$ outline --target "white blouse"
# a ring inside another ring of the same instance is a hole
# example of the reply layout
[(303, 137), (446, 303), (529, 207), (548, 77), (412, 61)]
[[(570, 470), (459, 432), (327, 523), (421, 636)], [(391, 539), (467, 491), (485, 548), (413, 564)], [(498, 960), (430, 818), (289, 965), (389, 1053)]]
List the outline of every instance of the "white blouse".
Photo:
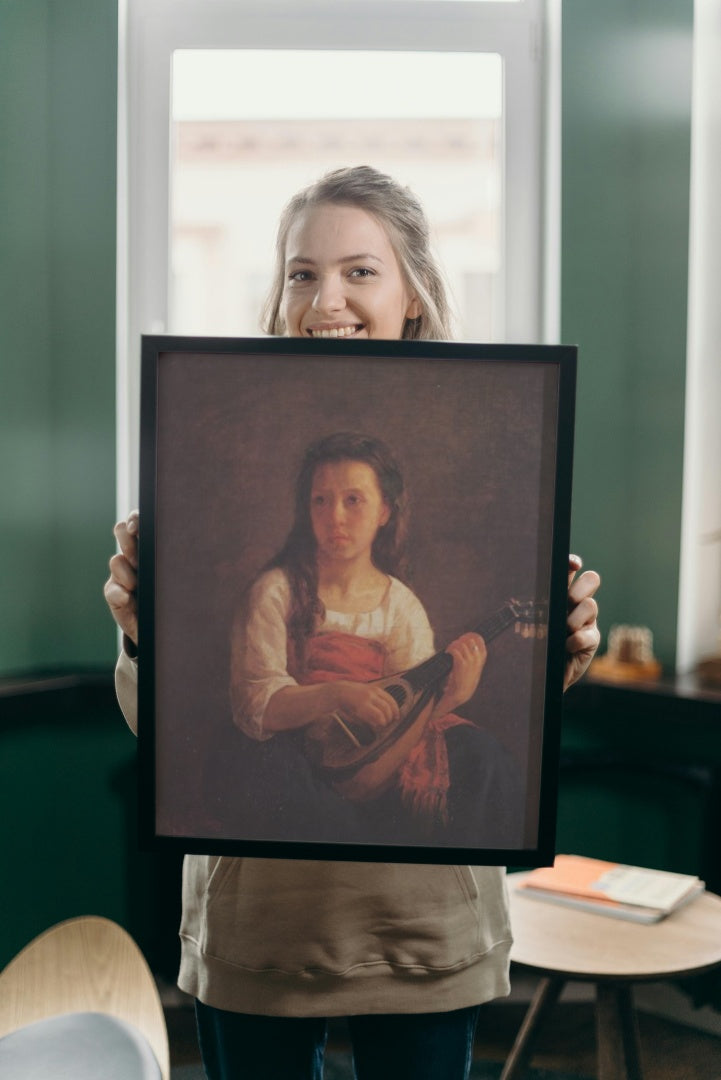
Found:
[[(253, 739), (262, 740), (272, 737), (272, 733), (263, 730), (263, 717), (270, 698), (283, 687), (299, 685), (288, 673), (288, 635), (287, 626), (291, 605), (290, 584), (283, 569), (273, 569), (263, 574), (255, 583), (250, 592), (247, 616), (238, 620), (233, 636), (231, 666), (231, 694), (235, 724)], [(375, 640), (383, 645), (386, 652), (384, 675), (402, 671), (428, 658), (434, 651), (433, 634), (424, 608), (413, 592), (396, 578), (389, 577), (389, 586), (381, 603), (373, 611), (353, 613), (327, 611), (318, 632), (339, 631)]]

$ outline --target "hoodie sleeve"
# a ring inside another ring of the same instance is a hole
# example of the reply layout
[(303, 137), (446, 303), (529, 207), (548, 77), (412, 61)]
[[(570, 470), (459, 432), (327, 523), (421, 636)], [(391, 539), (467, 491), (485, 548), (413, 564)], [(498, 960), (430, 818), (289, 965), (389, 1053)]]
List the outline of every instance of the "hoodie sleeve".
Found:
[(126, 720), (133, 733), (137, 735), (137, 701), (138, 669), (137, 660), (133, 658), (123, 649), (117, 661), (115, 673), (115, 683), (116, 693), (120, 707)]

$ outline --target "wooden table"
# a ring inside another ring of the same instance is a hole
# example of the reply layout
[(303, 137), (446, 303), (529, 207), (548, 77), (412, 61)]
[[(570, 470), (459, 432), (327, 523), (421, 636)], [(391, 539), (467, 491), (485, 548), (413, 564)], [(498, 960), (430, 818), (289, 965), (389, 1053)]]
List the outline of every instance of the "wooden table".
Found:
[(514, 962), (543, 975), (501, 1075), (501, 1080), (519, 1080), (529, 1063), (540, 1024), (556, 1002), (566, 981), (594, 982), (596, 989), (596, 1020), (599, 1080), (642, 1080), (636, 1019), (633, 1008), (632, 984), (693, 975), (721, 966), (721, 897), (707, 892), (656, 924), (642, 924), (578, 910), (526, 897), (515, 888), (525, 874), (508, 874), (514, 944), (510, 956)]

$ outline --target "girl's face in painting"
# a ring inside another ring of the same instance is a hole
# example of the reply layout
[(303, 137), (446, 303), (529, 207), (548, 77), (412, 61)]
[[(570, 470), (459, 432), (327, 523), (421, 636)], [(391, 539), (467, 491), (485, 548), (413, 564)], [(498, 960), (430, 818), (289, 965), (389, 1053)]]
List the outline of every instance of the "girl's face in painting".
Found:
[(309, 337), (400, 339), (406, 318), (414, 318), (421, 314), (420, 305), (405, 282), (396, 254), (385, 229), (375, 217), (359, 207), (328, 203), (310, 208), (297, 218), (288, 233), (286, 248), (285, 282), (281, 308), (288, 336)]
[(363, 461), (339, 461), (321, 464), (316, 468), (311, 489), (311, 520), (319, 557), (327, 561), (349, 561), (362, 557), (370, 557), (372, 546), (379, 528), (386, 524), (390, 517), (390, 510), (383, 496), (374, 469)]

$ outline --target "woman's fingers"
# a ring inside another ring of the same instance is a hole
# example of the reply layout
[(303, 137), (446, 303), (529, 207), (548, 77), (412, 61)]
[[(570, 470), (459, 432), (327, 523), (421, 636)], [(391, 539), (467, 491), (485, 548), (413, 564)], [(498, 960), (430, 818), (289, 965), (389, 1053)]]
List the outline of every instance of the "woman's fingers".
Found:
[(135, 592), (137, 588), (137, 573), (135, 567), (128, 559), (125, 555), (117, 554), (109, 559), (110, 579), (129, 591)]
[(123, 632), (137, 645), (138, 637), (137, 605), (135, 594), (124, 587), (115, 579), (111, 576), (105, 584), (104, 589), (104, 595), (114, 620)]
[(133, 567), (137, 567), (138, 559), (139, 516), (137, 511), (132, 511), (126, 520), (116, 523), (113, 531), (121, 552)]
[(357, 720), (369, 724), (375, 728), (382, 728), (398, 719), (401, 714), (397, 703), (394, 698), (379, 686), (359, 683), (351, 683), (346, 694), (347, 700), (346, 708), (351, 716)]
[(400, 714), (399, 708), (397, 703), (393, 697), (385, 691), (378, 687), (373, 687), (368, 702), (368, 707), (370, 711), (371, 721), (380, 726), (384, 727), (398, 719)]
[(589, 626), (595, 624), (598, 614), (598, 604), (591, 593), (573, 604), (567, 615), (567, 631), (570, 635), (585, 626)]
[(137, 586), (139, 516), (137, 511), (132, 511), (126, 520), (118, 522), (113, 529), (120, 551), (111, 557), (109, 563), (110, 575), (104, 586), (104, 596), (115, 621), (123, 632), (137, 645), (138, 637), (137, 604), (136, 596)]
[(487, 657), (487, 650), (485, 642), (481, 636), (472, 632), (463, 635), (451, 643), (446, 650), (453, 658), (453, 668), (449, 677), (442, 700), (443, 707), (450, 711), (469, 700), (476, 691)]
[(581, 557), (574, 554), (569, 554), (568, 571), (568, 584), (569, 590), (577, 572), (581, 570), (583, 565), (583, 561)]
[(580, 678), (588, 668), (600, 642), (600, 633), (597, 626), (598, 606), (594, 596), (601, 583), (600, 576), (594, 571), (586, 571), (576, 578), (575, 575), (582, 565), (581, 559), (572, 555), (569, 559), (569, 581), (566, 648), (567, 658), (564, 682), (564, 690)]
[(471, 678), (477, 679), (482, 671), (487, 658), (487, 650), (486, 645), (482, 637), (475, 633), (468, 633), (463, 635), (450, 644), (446, 650), (452, 657), (454, 661), (453, 675), (457, 678), (465, 673)]

